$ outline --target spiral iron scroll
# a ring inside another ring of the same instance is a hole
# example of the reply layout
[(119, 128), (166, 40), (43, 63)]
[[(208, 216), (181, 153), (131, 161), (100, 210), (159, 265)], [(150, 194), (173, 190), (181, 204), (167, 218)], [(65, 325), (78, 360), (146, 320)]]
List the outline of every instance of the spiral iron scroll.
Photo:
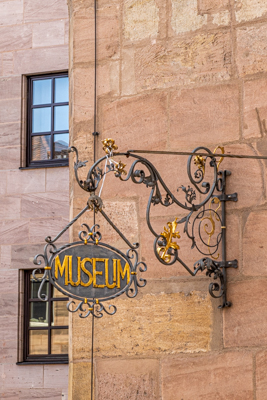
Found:
[[(177, 190), (178, 194), (184, 193), (184, 203), (169, 189), (156, 168), (149, 160), (135, 153), (127, 152), (114, 152), (118, 150), (113, 139), (106, 139), (102, 141), (105, 155), (94, 163), (88, 172), (85, 180), (79, 180), (79, 169), (85, 166), (86, 162), (79, 161), (78, 152), (74, 146), (68, 150), (75, 153), (76, 157), (74, 164), (75, 176), (80, 187), (90, 193), (96, 192), (103, 183), (107, 174), (113, 173), (115, 177), (124, 182), (131, 180), (134, 184), (144, 184), (150, 191), (147, 207), (146, 218), (148, 228), (155, 237), (154, 246), (154, 252), (158, 260), (165, 265), (171, 265), (178, 261), (193, 277), (200, 270), (207, 269), (207, 276), (213, 276), (216, 282), (210, 284), (210, 294), (214, 297), (221, 297), (224, 293), (224, 276), (221, 272), (220, 264), (213, 264), (219, 257), (218, 249), (222, 239), (222, 228), (215, 234), (215, 224), (222, 225), (219, 195), (214, 194), (215, 190), (222, 193), (223, 189), (219, 168), (223, 158), (216, 159), (214, 153), (219, 149), (224, 155), (224, 147), (218, 146), (213, 152), (207, 148), (201, 146), (194, 149), (188, 159), (187, 170), (190, 185), (180, 185)], [(168, 207), (174, 204), (181, 209), (187, 212), (187, 216), (168, 223), (162, 232), (156, 232), (152, 225), (150, 216), (151, 206), (159, 206)], [(184, 233), (191, 240), (192, 248), (196, 248), (203, 256), (201, 267), (192, 269), (187, 266), (179, 256), (179, 238)], [(126, 172), (127, 166), (121, 162), (120, 158), (124, 156), (134, 160)], [(179, 225), (184, 225), (183, 232), (181, 228), (177, 230)], [(217, 265), (217, 268), (210, 268), (210, 265)], [(208, 168), (211, 178), (207, 178)], [(105, 168), (100, 166), (105, 162)]]

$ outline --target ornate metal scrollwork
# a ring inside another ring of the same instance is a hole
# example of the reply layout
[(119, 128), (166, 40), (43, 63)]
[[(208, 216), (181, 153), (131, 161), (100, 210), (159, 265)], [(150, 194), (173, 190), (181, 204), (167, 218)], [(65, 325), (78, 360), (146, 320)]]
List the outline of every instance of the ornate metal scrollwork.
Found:
[[(226, 178), (231, 172), (224, 170), (219, 172), (219, 167), (224, 157), (218, 159), (217, 149), (224, 155), (224, 148), (218, 145), (213, 152), (204, 146), (197, 147), (188, 158), (187, 173), (191, 185), (180, 185), (177, 190), (179, 197), (170, 190), (153, 164), (147, 159), (129, 151), (124, 153), (118, 152), (114, 153), (118, 148), (114, 140), (109, 138), (102, 141), (105, 155), (93, 164), (89, 170), (85, 181), (79, 180), (78, 173), (79, 169), (85, 166), (85, 162), (79, 161), (77, 148), (72, 147), (68, 150), (76, 153), (74, 164), (75, 175), (78, 183), (83, 190), (91, 193), (99, 190), (99, 197), (107, 174), (113, 171), (116, 177), (125, 182), (130, 180), (136, 184), (144, 184), (150, 191), (147, 207), (146, 216), (148, 228), (155, 237), (154, 250), (156, 256), (160, 262), (166, 265), (172, 265), (177, 261), (194, 277), (198, 271), (206, 270), (206, 274), (218, 281), (210, 284), (209, 292), (214, 297), (223, 297), (222, 307), (227, 307), (231, 305), (226, 299), (226, 267), (237, 267), (236, 260), (226, 262), (225, 201), (232, 200), (237, 202), (237, 194), (226, 195)], [(187, 213), (185, 217), (169, 222), (162, 232), (156, 232), (151, 223), (150, 214), (152, 205), (167, 207), (175, 205)], [(179, 239), (181, 235), (185, 235), (192, 241), (192, 248), (196, 247), (201, 254), (205, 257), (196, 263), (193, 270), (183, 262), (179, 255), (179, 244), (173, 239)], [(114, 157), (124, 157), (133, 159), (132, 164), (125, 170), (126, 164), (114, 160)], [(220, 245), (222, 249), (222, 261), (218, 261), (220, 255), (218, 251)], [(183, 230), (176, 231), (177, 225), (184, 225)], [(108, 220), (107, 215), (102, 211), (103, 216)], [(179, 199), (184, 192), (184, 200)], [(104, 162), (104, 168), (100, 167)], [(216, 223), (218, 230), (216, 235)], [(114, 229), (118, 228), (113, 224)]]

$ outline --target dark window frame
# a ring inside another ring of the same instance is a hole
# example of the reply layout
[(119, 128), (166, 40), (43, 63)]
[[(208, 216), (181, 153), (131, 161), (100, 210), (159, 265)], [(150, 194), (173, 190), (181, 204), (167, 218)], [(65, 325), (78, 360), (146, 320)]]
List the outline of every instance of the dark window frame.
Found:
[[(47, 167), (52, 167), (69, 166), (69, 160), (68, 158), (43, 160), (35, 161), (31, 161), (32, 147), (32, 140), (31, 140), (33, 136), (44, 136), (51, 135), (50, 150), (52, 156), (53, 154), (54, 134), (58, 134), (67, 133), (69, 134), (69, 130), (58, 131), (54, 131), (54, 107), (59, 106), (69, 105), (69, 102), (65, 102), (57, 103), (54, 102), (55, 90), (55, 78), (68, 77), (68, 72), (62, 72), (56, 73), (30, 76), (27, 79), (27, 127), (26, 132), (27, 136), (26, 167), (30, 168)], [(51, 107), (51, 125), (53, 129), (48, 132), (36, 133), (32, 133), (32, 110), (36, 108), (42, 108), (44, 107)], [(44, 104), (40, 105), (32, 105), (33, 99), (33, 82), (37, 80), (43, 80), (46, 79), (52, 79), (52, 96), (51, 103)]]
[[(43, 363), (41, 364), (50, 363), (68, 363), (68, 354), (51, 354), (51, 344), (52, 330), (65, 329), (69, 329), (69, 326), (51, 326), (53, 300), (54, 301), (64, 301), (69, 300), (68, 297), (53, 297), (52, 296), (53, 285), (49, 282), (48, 287), (48, 327), (30, 327), (30, 304), (33, 302), (40, 302), (39, 298), (30, 298), (31, 293), (30, 276), (32, 274), (32, 270), (24, 270), (24, 313), (23, 346), (23, 363)], [(44, 354), (32, 355), (29, 354), (29, 338), (31, 330), (48, 330), (48, 354)]]

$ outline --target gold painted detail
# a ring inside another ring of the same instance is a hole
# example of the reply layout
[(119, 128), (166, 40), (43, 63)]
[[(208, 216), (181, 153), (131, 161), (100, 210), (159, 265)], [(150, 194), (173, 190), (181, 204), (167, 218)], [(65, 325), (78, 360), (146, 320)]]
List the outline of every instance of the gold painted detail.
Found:
[(133, 271), (132, 270), (131, 275), (137, 275), (137, 272)]
[(221, 229), (226, 229), (226, 226), (221, 226)]
[(111, 138), (107, 138), (107, 139), (102, 140), (103, 148), (106, 154), (110, 155), (114, 152), (113, 151), (118, 149), (118, 147), (115, 143), (115, 140)]
[(204, 177), (205, 171), (205, 163), (206, 161), (203, 156), (199, 155), (197, 155), (194, 159), (194, 163), (198, 168), (198, 169), (202, 171)]
[(127, 175), (127, 173), (124, 168), (126, 167), (126, 164), (123, 164), (120, 160), (119, 163), (118, 162), (115, 166), (115, 174), (118, 173), (120, 174), (118, 175)]
[(43, 269), (47, 270), (51, 270), (51, 267), (49, 266), (47, 266)]
[(99, 241), (98, 239), (95, 239), (95, 244), (98, 245)]
[(95, 303), (98, 304), (99, 304), (99, 300), (97, 299), (95, 299)]
[[(112, 263), (111, 267), (113, 273), (112, 282), (109, 281), (109, 258), (92, 258), (84, 257), (86, 258), (77, 257), (77, 266), (76, 281), (74, 281), (73, 274), (73, 256), (69, 256), (65, 255), (62, 264), (58, 255), (55, 259), (55, 279), (58, 280), (60, 275), (64, 280), (64, 285), (66, 286), (70, 285), (74, 287), (80, 286), (84, 287), (88, 287), (92, 285), (93, 288), (103, 288), (107, 287), (108, 289), (121, 288), (121, 280), (126, 279), (126, 284), (129, 284), (130, 280), (130, 267), (127, 262), (123, 268), (120, 259), (112, 259)], [(104, 277), (102, 285), (97, 281), (101, 275)], [(81, 270), (86, 277), (86, 282), (82, 280)]]
[(168, 254), (168, 250), (171, 248), (176, 250), (180, 249), (179, 245), (171, 240), (175, 238), (180, 238), (180, 236), (179, 232), (175, 232), (178, 223), (177, 222), (177, 218), (172, 222), (168, 222), (167, 224), (168, 228), (164, 227), (164, 232), (162, 232), (160, 236), (164, 237), (166, 240), (166, 246), (159, 247), (157, 248), (157, 252), (160, 257), (164, 262), (169, 263), (171, 260), (171, 255)]
[(113, 151), (118, 149), (118, 147), (115, 143), (115, 140), (110, 138), (109, 138), (107, 139), (102, 140), (103, 148), (103, 149), (109, 158), (109, 161), (112, 166), (114, 170), (115, 175), (121, 179), (122, 181), (121, 175), (127, 175), (127, 171), (124, 169), (126, 166), (126, 164), (123, 164), (121, 161), (117, 162), (110, 158), (113, 156)]
[(85, 246), (87, 243), (87, 239), (85, 239), (84, 242)]
[[(202, 171), (202, 174), (204, 178), (205, 173), (205, 169), (206, 159), (208, 158), (205, 158), (201, 155), (196, 155), (194, 159), (194, 163), (198, 168), (198, 169)], [(223, 146), (218, 146), (214, 149), (213, 154), (215, 154), (219, 150), (217, 149), (221, 150), (222, 155), (223, 154), (225, 153), (224, 148)], [(217, 172), (219, 169), (219, 167), (223, 160), (223, 157), (221, 157), (218, 162), (217, 165)]]
[(208, 217), (204, 217), (200, 220), (202, 221), (207, 220), (209, 221), (211, 225), (211, 229), (209, 231), (209, 224), (207, 223), (204, 224), (204, 229), (205, 233), (209, 236), (208, 241), (208, 247), (210, 256), (215, 260), (216, 260), (219, 258), (219, 254), (218, 252), (217, 256), (212, 255), (210, 248), (210, 243), (211, 239), (215, 232), (215, 222), (213, 218), (213, 215), (212, 204), (219, 204), (214, 213), (216, 221), (220, 221), (220, 219), (218, 215), (217, 216), (217, 211), (218, 211), (221, 205), (221, 204), (220, 200), (216, 197), (215, 197), (213, 198), (212, 198), (209, 204), (209, 215)]
[(84, 304), (87, 304), (88, 300), (87, 302), (87, 298), (84, 299)]
[[(225, 152), (224, 149), (225, 148), (221, 146), (217, 146), (213, 152), (214, 155), (216, 153), (218, 149), (220, 149), (222, 154), (226, 153)], [(224, 158), (222, 156), (219, 160), (218, 164), (217, 165), (217, 172), (219, 169), (219, 167), (222, 162)]]

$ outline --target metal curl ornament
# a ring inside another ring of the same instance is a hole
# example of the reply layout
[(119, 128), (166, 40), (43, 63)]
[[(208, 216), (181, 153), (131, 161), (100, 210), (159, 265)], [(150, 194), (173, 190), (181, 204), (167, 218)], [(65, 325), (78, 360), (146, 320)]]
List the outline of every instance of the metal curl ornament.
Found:
[[(215, 282), (210, 285), (210, 294), (214, 297), (222, 297), (222, 307), (229, 307), (231, 303), (227, 299), (227, 279), (226, 272), (227, 268), (237, 268), (237, 260), (227, 261), (226, 256), (226, 230), (225, 201), (237, 201), (237, 193), (226, 194), (226, 179), (231, 173), (227, 170), (220, 170), (223, 158), (215, 152), (219, 149), (224, 155), (224, 147), (219, 146), (213, 151), (204, 146), (196, 147), (188, 157), (187, 172), (190, 184), (186, 185), (181, 182), (177, 186), (176, 193), (171, 191), (164, 181), (159, 172), (150, 160), (137, 154), (137, 151), (119, 152), (114, 139), (109, 138), (102, 141), (105, 155), (98, 160), (89, 168), (86, 179), (82, 182), (78, 177), (80, 169), (86, 166), (86, 162), (81, 162), (78, 157), (78, 152), (74, 147), (69, 149), (75, 153), (74, 169), (77, 181), (81, 188), (95, 196), (102, 180), (102, 185), (99, 192), (100, 197), (104, 181), (109, 172), (114, 172), (115, 177), (124, 182), (130, 181), (135, 184), (143, 185), (150, 190), (146, 212), (146, 221), (151, 234), (155, 237), (154, 244), (154, 252), (157, 259), (164, 265), (171, 265), (178, 262), (193, 276), (206, 268), (208, 277), (212, 277), (220, 283)], [(168, 207), (172, 205), (178, 207), (177, 215), (182, 211), (188, 214), (181, 218), (177, 217), (160, 231), (154, 228), (150, 217), (152, 206)], [(191, 240), (191, 247), (197, 249), (204, 257), (197, 267), (190, 268), (179, 255), (180, 245), (175, 241), (184, 235)], [(102, 215), (120, 235), (127, 244), (127, 240), (102, 210)], [(135, 295), (136, 281), (134, 285), (128, 292), (130, 296)], [(212, 208), (213, 203), (220, 206), (220, 211)], [(121, 161), (121, 157), (126, 157), (126, 164)], [(176, 232), (177, 225), (181, 225), (180, 229)], [(100, 165), (105, 162), (105, 169)], [(115, 161), (115, 157), (119, 157), (119, 161)], [(184, 201), (179, 200), (184, 195)], [(218, 261), (221, 253), (222, 260)], [(221, 245), (221, 252), (217, 251)], [(131, 249), (135, 248), (131, 245)]]

